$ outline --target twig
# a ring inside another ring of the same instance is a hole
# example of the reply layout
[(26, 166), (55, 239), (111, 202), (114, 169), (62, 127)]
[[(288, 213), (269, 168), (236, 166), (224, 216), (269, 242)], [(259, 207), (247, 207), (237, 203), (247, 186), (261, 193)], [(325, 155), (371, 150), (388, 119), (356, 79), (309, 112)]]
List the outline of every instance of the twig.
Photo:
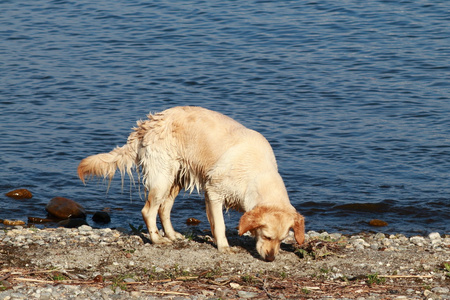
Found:
[(48, 270), (34, 271), (30, 271), (26, 273), (32, 273), (36, 274), (40, 273), (44, 273), (59, 272), (65, 272), (74, 271), (72, 270), (67, 270), (56, 269), (52, 270)]
[(393, 278), (431, 278), (434, 276), (430, 275), (378, 275), (378, 277)]
[(274, 298), (269, 292), (266, 287), (266, 279), (264, 279), (262, 289), (263, 287), (264, 292), (265, 292), (269, 299), (274, 299)]
[(217, 282), (213, 280), (207, 280), (206, 282), (209, 284), (221, 286), (224, 286), (230, 283), (231, 281), (232, 283), (232, 280), (228, 280), (221, 282)]
[(170, 282), (174, 280), (182, 280), (180, 281), (187, 280), (192, 280), (197, 279), (200, 277), (198, 276), (181, 276), (183, 277), (178, 277), (174, 279), (168, 279), (156, 280), (152, 280), (149, 282), (155, 283), (159, 283)]
[[(185, 276), (187, 277), (180, 277), (173, 279), (175, 280), (169, 279), (160, 280), (150, 281), (153, 283), (159, 283), (174, 284), (178, 282), (179, 284), (183, 280), (197, 279), (197, 277), (191, 277)], [(145, 282), (141, 282), (137, 281), (139, 282), (123, 282), (127, 285), (134, 285), (145, 284)]]
[(0, 278), (0, 281), (2, 281), (10, 277), (11, 275), (11, 273), (9, 273)]
[(21, 275), (34, 274), (49, 273), (56, 272), (65, 273), (74, 270), (67, 270), (54, 269), (50, 270), (46, 270), (32, 271), (34, 270), (23, 272), (14, 272), (15, 276), (16, 275), (23, 274)]
[(42, 283), (57, 284), (55, 283), (74, 284), (94, 284), (99, 283), (92, 280), (85, 281), (75, 280), (60, 280), (52, 281), (29, 278), (26, 278), (20, 277), (18, 278), (13, 278), (13, 280), (22, 281), (33, 282)]
[(309, 290), (321, 290), (321, 288), (320, 287), (310, 286), (305, 286), (304, 288), (308, 289)]
[(161, 280), (152, 280), (149, 282), (154, 283), (160, 283), (169, 282), (173, 280), (171, 279), (165, 279)]
[(191, 294), (178, 292), (164, 291), (147, 290), (140, 290), (141, 292), (152, 293), (168, 295), (175, 295), (188, 296)]
[(193, 280), (198, 279), (198, 276), (181, 276), (183, 277), (178, 277), (174, 279), (176, 280)]
[(31, 282), (46, 283), (55, 283), (55, 281), (51, 281), (35, 279), (31, 278), (14, 278), (14, 280), (23, 281)]

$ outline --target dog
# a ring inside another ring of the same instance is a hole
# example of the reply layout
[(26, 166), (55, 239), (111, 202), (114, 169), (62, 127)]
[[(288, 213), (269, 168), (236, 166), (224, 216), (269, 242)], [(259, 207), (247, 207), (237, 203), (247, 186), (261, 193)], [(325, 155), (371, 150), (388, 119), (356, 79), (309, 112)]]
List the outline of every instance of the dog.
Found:
[[(146, 193), (147, 199), (141, 212), (149, 233), (151, 241), (156, 244), (167, 243), (184, 237), (173, 229), (170, 217), (171, 210), (179, 190), (184, 189), (191, 192), (195, 189), (204, 192), (207, 216), (216, 246), (220, 252), (232, 252), (226, 239), (223, 208), (231, 208), (244, 212), (239, 223), (239, 236), (249, 231), (256, 239), (256, 250), (265, 261), (273, 261), (279, 252), (281, 241), (287, 237), (290, 229), (294, 230), (294, 236), (297, 243), (302, 244), (304, 240), (304, 219), (291, 204), (283, 181), (279, 173), (274, 153), (268, 141), (259, 133), (244, 126), (231, 118), (217, 112), (203, 108), (186, 106), (171, 108), (159, 113), (148, 115), (148, 120), (139, 121), (124, 146), (116, 148), (110, 152), (90, 156), (82, 160), (78, 167), (78, 175), (84, 184), (87, 177), (95, 176), (107, 178), (111, 181), (118, 168), (123, 178), (126, 173), (132, 178), (133, 169), (139, 170)], [(157, 221), (158, 214), (164, 231), (164, 237), (158, 232)]]

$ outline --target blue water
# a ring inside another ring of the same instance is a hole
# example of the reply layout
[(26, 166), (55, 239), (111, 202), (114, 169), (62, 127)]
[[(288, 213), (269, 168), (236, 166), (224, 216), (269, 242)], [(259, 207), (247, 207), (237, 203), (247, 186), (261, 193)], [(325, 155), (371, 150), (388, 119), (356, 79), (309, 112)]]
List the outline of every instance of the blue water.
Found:
[[(120, 177), (114, 180), (108, 192), (106, 184), (92, 179), (85, 187), (75, 175), (79, 160), (89, 155), (107, 151), (124, 143), (136, 120), (145, 118), (148, 113), (179, 105), (198, 105), (219, 111), (264, 134), (273, 147), (293, 205), (306, 217), (306, 229), (350, 233), (371, 230), (411, 235), (432, 232), (450, 233), (450, 14), (450, 2), (446, 0), (387, 1), (255, 1), (155, 1), (145, 2), (130, 0), (100, 1), (24, 1), (0, 1), (0, 195), (1, 203), (0, 217), (27, 220), (28, 216), (45, 217), (44, 205), (54, 196), (63, 196), (77, 201), (91, 212), (111, 207), (112, 227), (143, 226), (140, 211), (144, 202), (138, 188), (126, 180), (122, 191)], [(179, 196), (172, 215), (175, 229), (186, 230), (185, 218), (194, 217), (202, 221), (200, 229), (208, 229), (203, 200), (198, 195), (185, 193)], [(17, 188), (28, 188), (35, 196), (28, 200), (12, 200), (3, 194)], [(236, 226), (240, 214), (229, 211), (225, 217), (229, 228)], [(381, 219), (390, 224), (383, 228), (368, 227), (367, 222), (374, 218)]]

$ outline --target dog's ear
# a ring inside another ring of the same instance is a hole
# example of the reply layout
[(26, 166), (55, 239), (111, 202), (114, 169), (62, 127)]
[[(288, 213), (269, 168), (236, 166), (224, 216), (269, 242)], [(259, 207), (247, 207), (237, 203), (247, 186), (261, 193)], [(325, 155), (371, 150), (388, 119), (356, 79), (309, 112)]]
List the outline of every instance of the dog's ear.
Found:
[(296, 213), (294, 217), (294, 224), (292, 228), (294, 232), (294, 235), (295, 239), (300, 246), (304, 241), (304, 234), (305, 230), (304, 223), (304, 217), (298, 213)]
[(254, 209), (249, 211), (245, 213), (244, 214), (241, 218), (239, 224), (239, 234), (240, 236), (247, 232), (258, 228), (262, 226), (260, 222), (261, 218), (261, 211), (258, 207)]

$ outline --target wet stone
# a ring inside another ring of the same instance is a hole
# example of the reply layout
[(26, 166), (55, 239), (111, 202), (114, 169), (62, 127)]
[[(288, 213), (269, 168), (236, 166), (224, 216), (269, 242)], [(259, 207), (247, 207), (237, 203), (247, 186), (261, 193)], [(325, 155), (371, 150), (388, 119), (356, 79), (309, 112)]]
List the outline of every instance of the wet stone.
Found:
[(4, 225), (12, 226), (25, 225), (25, 222), (21, 220), (10, 220), (7, 219), (3, 220), (3, 222)]
[(61, 197), (56, 197), (52, 199), (46, 206), (46, 211), (51, 215), (55, 217), (60, 219), (77, 218), (86, 218), (86, 212), (84, 208), (78, 203), (70, 199)]
[(388, 225), (388, 223), (384, 221), (378, 219), (374, 219), (369, 222), (370, 227), (371, 226), (378, 227), (383, 227)]
[(46, 218), (32, 217), (28, 217), (28, 222), (31, 223), (38, 223), (36, 224), (42, 223), (53, 222), (54, 220)]
[(84, 225), (88, 225), (88, 223), (83, 219), (79, 218), (75, 218), (73, 219), (69, 219), (63, 220), (59, 222), (58, 223), (59, 226), (62, 226), (66, 228), (77, 228)]
[(110, 216), (107, 212), (103, 212), (103, 211), (101, 212), (95, 212), (92, 218), (93, 221), (97, 223), (106, 224), (111, 222), (111, 220)]
[(197, 225), (201, 223), (201, 221), (195, 218), (189, 218), (186, 220), (186, 224), (189, 225), (193, 226)]
[(4, 194), (8, 197), (16, 199), (28, 199), (32, 198), (32, 194), (29, 190), (25, 189), (17, 189)]

